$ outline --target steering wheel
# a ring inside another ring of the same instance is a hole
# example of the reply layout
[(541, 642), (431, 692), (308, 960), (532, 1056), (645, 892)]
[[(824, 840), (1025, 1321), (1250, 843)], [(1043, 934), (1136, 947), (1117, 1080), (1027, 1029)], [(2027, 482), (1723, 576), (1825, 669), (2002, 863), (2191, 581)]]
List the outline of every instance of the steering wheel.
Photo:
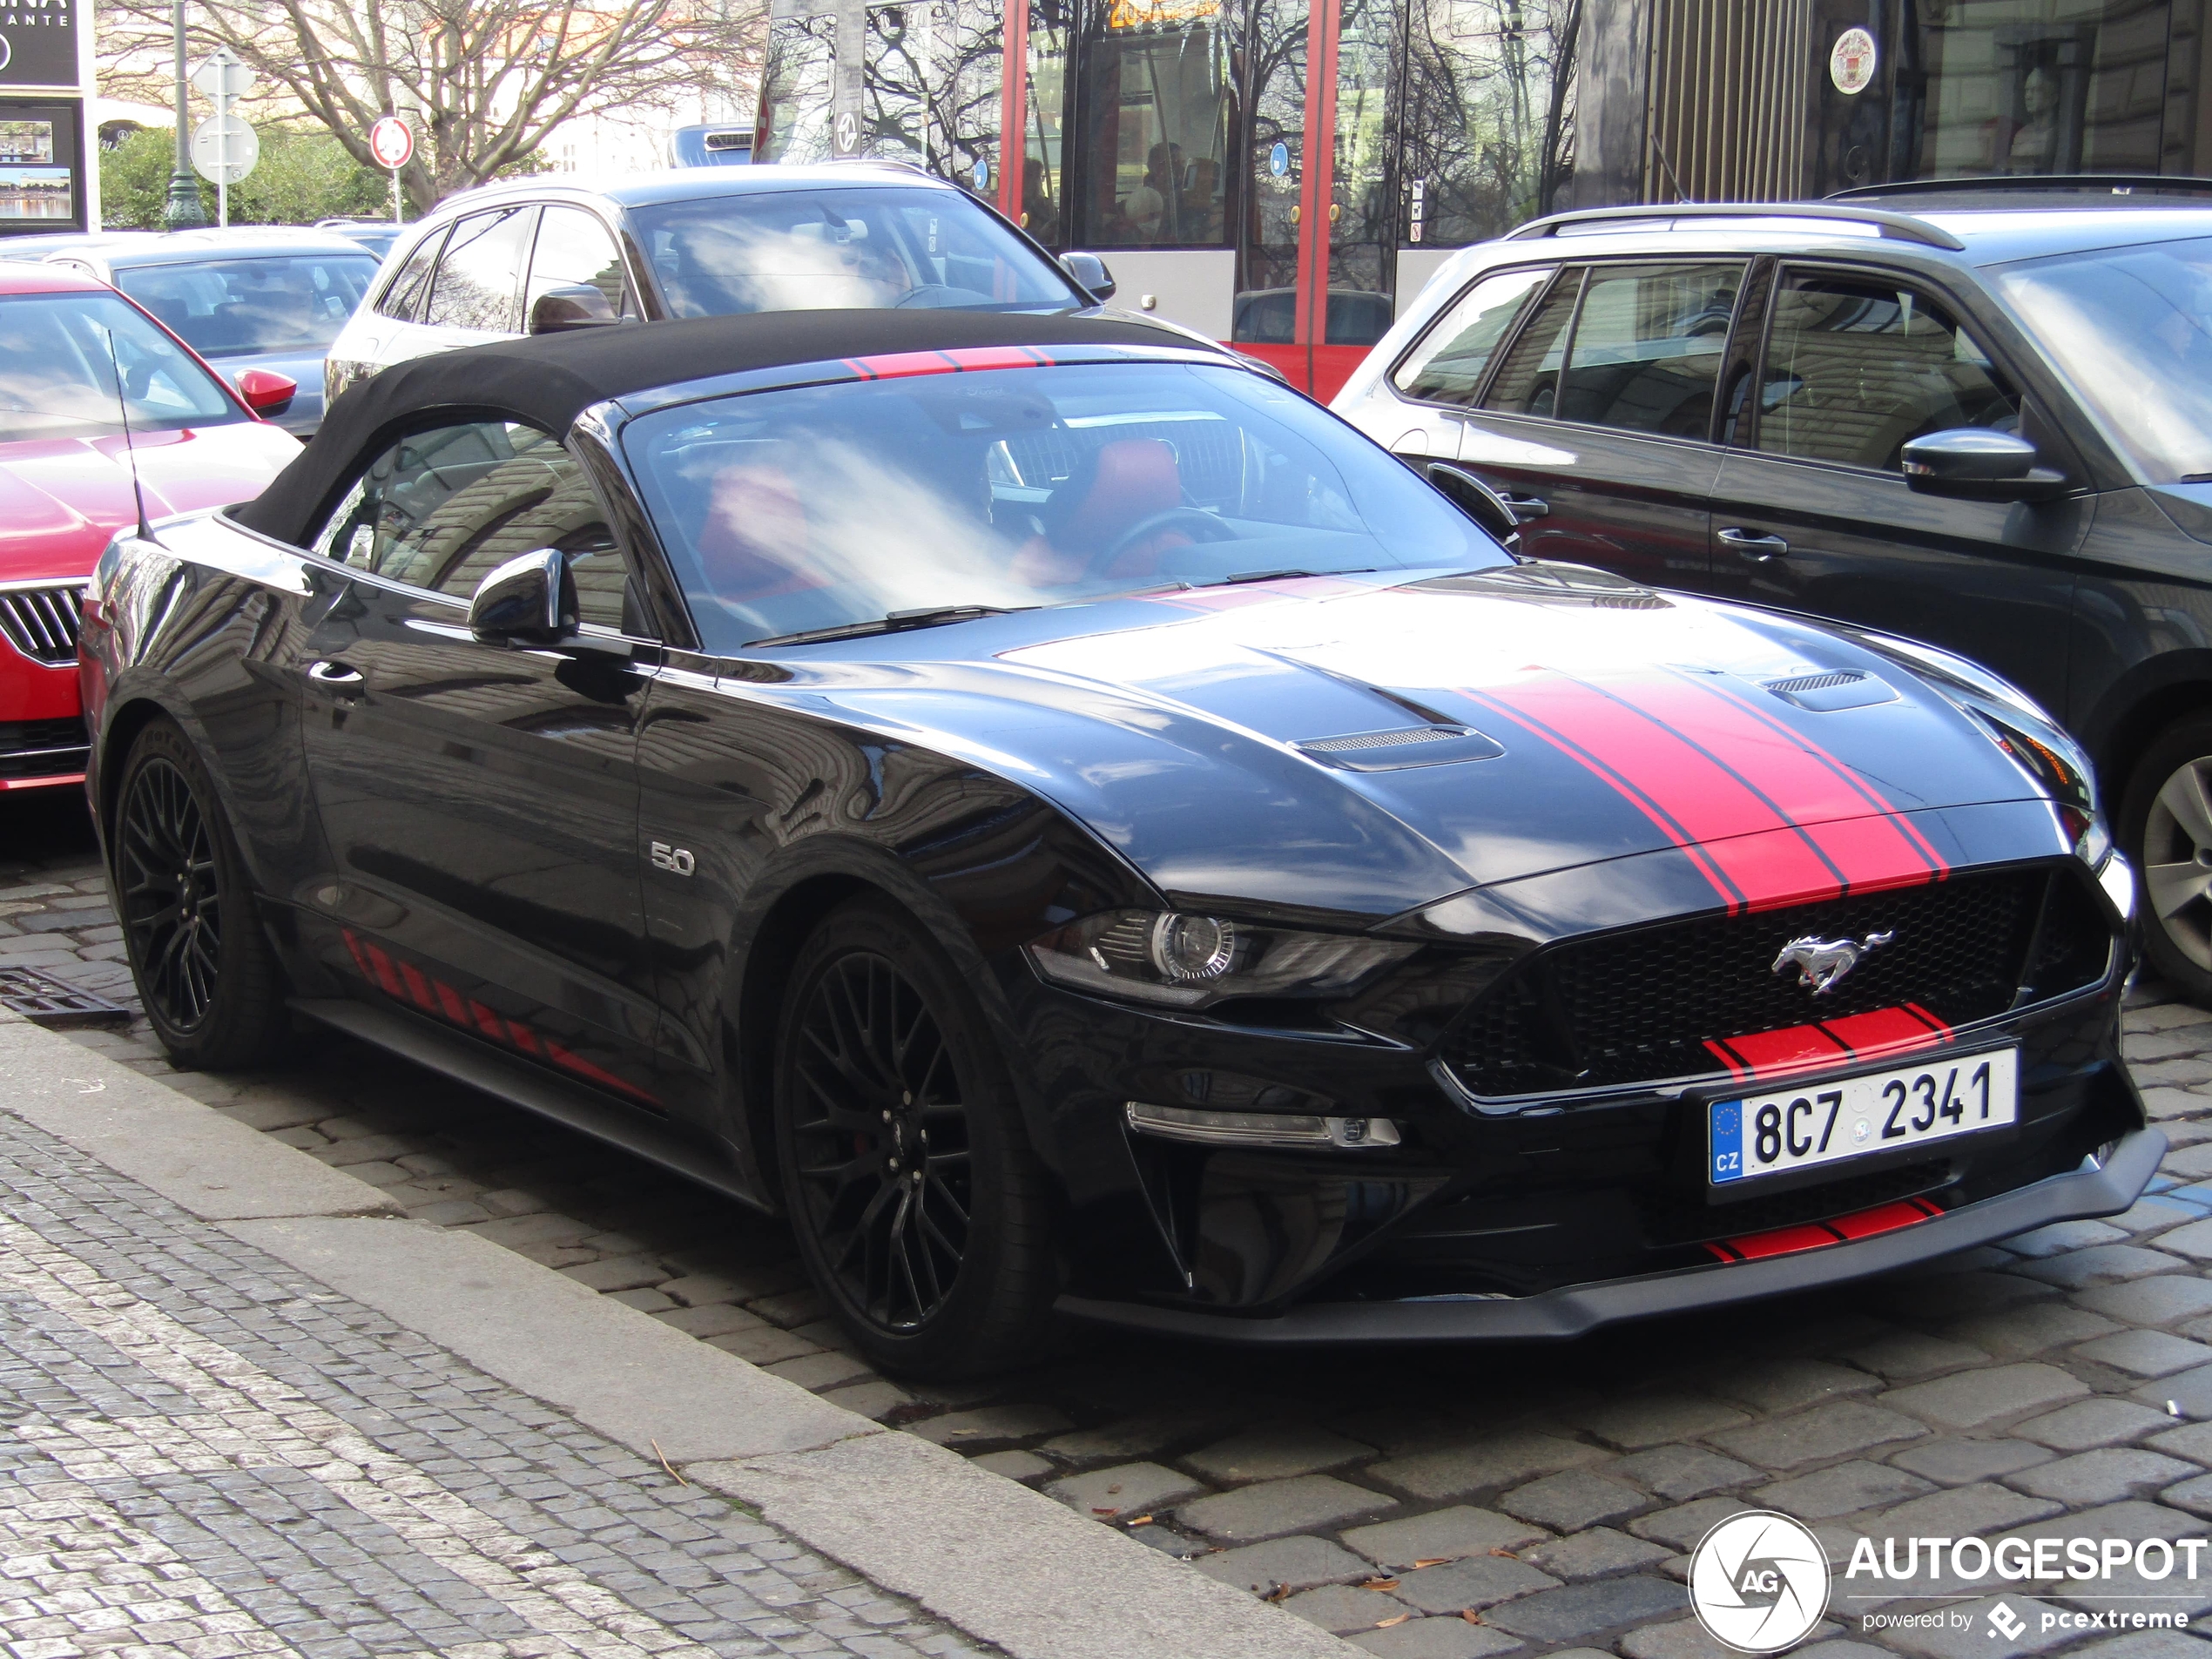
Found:
[(1232, 527), (1213, 515), (1194, 508), (1179, 506), (1152, 514), (1131, 525), (1091, 563), (1093, 570), (1106, 571), (1128, 550), (1170, 530), (1183, 530), (1197, 543), (1218, 543), (1242, 538)]

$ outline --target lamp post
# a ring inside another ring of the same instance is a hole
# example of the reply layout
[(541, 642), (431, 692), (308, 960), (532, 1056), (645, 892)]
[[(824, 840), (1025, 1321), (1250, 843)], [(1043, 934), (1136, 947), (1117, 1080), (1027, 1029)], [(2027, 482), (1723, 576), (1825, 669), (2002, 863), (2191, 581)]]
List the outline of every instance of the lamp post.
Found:
[(185, 0), (172, 0), (175, 67), (175, 146), (174, 163), (163, 215), (165, 227), (172, 231), (205, 226), (198, 185), (191, 162), (189, 146)]

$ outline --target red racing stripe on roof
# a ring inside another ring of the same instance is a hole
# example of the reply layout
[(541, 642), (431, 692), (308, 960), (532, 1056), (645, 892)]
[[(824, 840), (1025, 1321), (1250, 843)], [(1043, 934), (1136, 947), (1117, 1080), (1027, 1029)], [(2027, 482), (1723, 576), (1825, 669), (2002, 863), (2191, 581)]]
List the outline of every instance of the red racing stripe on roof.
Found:
[(1051, 365), (1055, 360), (1040, 349), (1021, 347), (996, 347), (881, 354), (843, 360), (846, 366), (864, 380), (890, 379), (971, 371), (1034, 368)]

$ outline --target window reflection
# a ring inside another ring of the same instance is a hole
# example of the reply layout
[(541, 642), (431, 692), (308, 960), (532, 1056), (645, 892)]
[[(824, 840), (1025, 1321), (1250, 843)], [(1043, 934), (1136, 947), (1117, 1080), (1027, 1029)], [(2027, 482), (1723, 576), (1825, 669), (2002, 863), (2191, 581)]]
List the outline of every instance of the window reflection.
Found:
[(807, 164), (828, 158), (832, 153), (832, 98), (836, 54), (836, 17), (826, 15), (807, 17), (778, 17), (771, 23), (763, 71), (764, 128), (756, 139), (757, 162)]

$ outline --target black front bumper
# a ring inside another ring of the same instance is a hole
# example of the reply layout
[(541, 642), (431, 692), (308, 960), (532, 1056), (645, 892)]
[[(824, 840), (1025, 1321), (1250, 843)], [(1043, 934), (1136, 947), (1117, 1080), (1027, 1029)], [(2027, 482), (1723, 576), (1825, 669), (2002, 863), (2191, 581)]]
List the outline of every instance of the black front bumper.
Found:
[(2112, 1216), (2132, 1206), (2155, 1174), (2168, 1147), (2163, 1133), (2146, 1127), (2126, 1134), (2102, 1162), (1975, 1202), (1901, 1230), (1801, 1253), (1570, 1286), (1526, 1296), (1447, 1296), (1393, 1301), (1314, 1302), (1266, 1317), (1069, 1297), (1060, 1302), (1062, 1311), (1084, 1318), (1168, 1334), (1263, 1345), (1564, 1339), (1622, 1321), (1709, 1309), (1850, 1282), (2067, 1220)]

